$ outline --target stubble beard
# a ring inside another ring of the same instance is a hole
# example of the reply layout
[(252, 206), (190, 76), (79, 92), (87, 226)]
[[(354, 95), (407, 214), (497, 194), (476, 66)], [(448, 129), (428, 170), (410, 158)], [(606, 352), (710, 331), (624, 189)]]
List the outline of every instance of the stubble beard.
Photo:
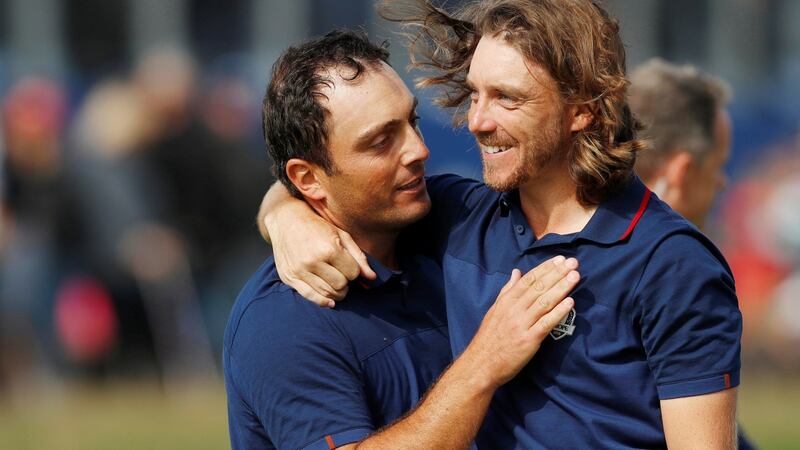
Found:
[(499, 192), (506, 192), (516, 189), (525, 184), (538, 174), (543, 172), (556, 161), (564, 149), (564, 141), (560, 135), (558, 126), (551, 126), (544, 129), (542, 133), (533, 138), (524, 146), (518, 147), (518, 161), (508, 175), (503, 176), (502, 172), (491, 165), (482, 156), (483, 166), (483, 178), (487, 186)]

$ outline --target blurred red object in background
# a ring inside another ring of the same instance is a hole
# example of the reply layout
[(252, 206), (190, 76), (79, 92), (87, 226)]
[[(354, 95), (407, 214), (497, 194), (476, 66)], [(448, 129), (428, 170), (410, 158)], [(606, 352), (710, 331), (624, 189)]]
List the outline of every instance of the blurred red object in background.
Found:
[(118, 324), (117, 316), (110, 295), (105, 287), (99, 282), (94, 279), (86, 277), (76, 277), (65, 280), (56, 294), (54, 312), (57, 336), (69, 358), (76, 362), (84, 363), (97, 361), (107, 356), (113, 348), (117, 338)]

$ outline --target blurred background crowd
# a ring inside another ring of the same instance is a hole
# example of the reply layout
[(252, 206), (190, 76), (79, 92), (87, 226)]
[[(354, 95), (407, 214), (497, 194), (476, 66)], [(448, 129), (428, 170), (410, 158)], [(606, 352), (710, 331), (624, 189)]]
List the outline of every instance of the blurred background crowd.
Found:
[[(224, 399), (219, 372), (222, 331), (238, 289), (270, 251), (257, 236), (254, 217), (262, 194), (273, 179), (260, 130), (260, 105), (270, 65), (286, 45), (339, 26), (362, 27), (377, 40), (390, 40), (393, 64), (402, 73), (408, 59), (400, 42), (375, 14), (372, 0), (0, 0), (0, 420), (35, 409), (33, 392), (69, 392), (76, 383), (84, 387), (143, 380), (161, 393), (177, 392), (191, 380), (205, 380), (216, 395), (205, 407), (214, 412), (211, 427), (225, 446)], [(787, 414), (800, 409), (800, 314), (800, 26), (800, 2), (793, 0), (608, 0), (604, 2), (620, 20), (631, 70), (655, 55), (673, 63), (690, 63), (729, 82), (734, 96), (728, 107), (733, 126), (732, 151), (727, 169), (728, 185), (717, 201), (706, 230), (726, 256), (734, 272), (745, 326), (743, 396), (751, 379), (754, 393), (743, 397), (744, 425), (755, 438), (772, 434), (770, 413), (758, 410), (775, 385)], [(430, 93), (419, 92), (422, 133), (432, 151), (428, 173), (454, 172), (480, 178), (480, 158), (467, 131), (451, 129), (448, 115), (429, 104)], [(0, 444), (7, 438), (19, 448), (50, 448), (28, 435), (21, 437), (0, 425)], [(761, 417), (765, 425), (748, 424), (748, 402), (753, 405), (752, 422)], [(18, 428), (37, 421), (5, 421)], [(91, 448), (89, 444), (72, 447), (62, 441), (56, 448)], [(789, 441), (800, 446), (796, 429)]]

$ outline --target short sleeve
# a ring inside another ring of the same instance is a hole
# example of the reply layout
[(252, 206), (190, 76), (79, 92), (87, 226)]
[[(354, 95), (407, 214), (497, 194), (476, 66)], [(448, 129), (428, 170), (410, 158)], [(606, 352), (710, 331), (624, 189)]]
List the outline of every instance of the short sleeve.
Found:
[[(265, 448), (264, 443), (253, 446), (260, 436), (277, 449), (328, 449), (363, 440), (374, 430), (358, 361), (346, 336), (339, 331), (325, 311), (293, 294), (291, 299), (266, 297), (252, 302), (242, 316), (225, 357), (226, 386), (229, 398), (229, 425), (233, 448)], [(269, 302), (295, 302), (292, 308), (269, 307)]]
[(661, 242), (650, 257), (637, 290), (638, 301), (641, 306), (641, 334), (648, 361), (655, 378), (660, 400), (706, 394), (737, 386), (739, 381), (742, 322), (732, 276), (727, 265), (712, 244), (701, 237), (686, 233), (671, 235)]
[(431, 200), (431, 210), (425, 218), (409, 227), (403, 233), (402, 238), (403, 242), (412, 245), (417, 252), (436, 258), (437, 254), (443, 249), (449, 235), (455, 226), (464, 221), (469, 211), (473, 210), (485, 193), (490, 191), (482, 182), (452, 174), (445, 174), (426, 177), (427, 190)]

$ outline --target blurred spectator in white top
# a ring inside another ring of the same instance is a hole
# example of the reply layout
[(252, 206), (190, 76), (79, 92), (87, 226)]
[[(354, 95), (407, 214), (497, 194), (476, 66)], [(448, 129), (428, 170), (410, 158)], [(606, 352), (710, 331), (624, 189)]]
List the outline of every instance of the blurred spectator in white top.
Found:
[(658, 196), (699, 228), (704, 228), (707, 216), (717, 194), (727, 185), (724, 168), (729, 156), (731, 144), (731, 121), (726, 109), (730, 96), (727, 84), (720, 79), (700, 72), (692, 66), (675, 66), (658, 59), (653, 59), (638, 68), (631, 76), (630, 99), (631, 108), (645, 127), (644, 136), (652, 142), (652, 149), (638, 154), (635, 168), (640, 177)]

